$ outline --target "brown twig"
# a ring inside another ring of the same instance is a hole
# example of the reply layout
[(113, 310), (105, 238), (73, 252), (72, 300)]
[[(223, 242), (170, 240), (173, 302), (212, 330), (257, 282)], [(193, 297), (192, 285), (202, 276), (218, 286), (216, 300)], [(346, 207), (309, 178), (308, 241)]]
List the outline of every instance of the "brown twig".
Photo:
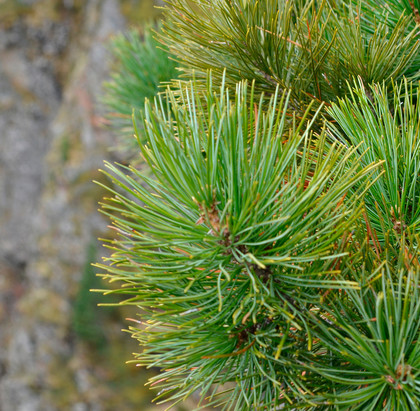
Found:
[(224, 358), (231, 357), (243, 354), (245, 352), (249, 349), (255, 344), (255, 340), (254, 339), (251, 343), (242, 349), (238, 351), (236, 351), (232, 353), (216, 355), (207, 356), (203, 356), (202, 359), (211, 359)]
[(412, 9), (414, 16), (415, 21), (418, 26), (420, 26), (420, 15), (419, 11), (415, 6), (412, 0), (409, 0), (409, 3)]

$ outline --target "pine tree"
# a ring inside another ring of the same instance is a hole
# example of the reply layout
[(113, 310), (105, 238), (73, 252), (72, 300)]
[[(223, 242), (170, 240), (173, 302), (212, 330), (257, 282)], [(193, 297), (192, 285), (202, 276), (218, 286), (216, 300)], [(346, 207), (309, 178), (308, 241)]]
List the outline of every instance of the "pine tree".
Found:
[(139, 318), (129, 330), (141, 348), (134, 361), (140, 365), (160, 368), (160, 375), (149, 382), (157, 390), (156, 399), (173, 405), (198, 392), (201, 402), (231, 410), (294, 409), (319, 410), (420, 410), (420, 104), (419, 1), (283, 0), (173, 0), (166, 6), (164, 28), (158, 39), (171, 52), (181, 74), (151, 101), (146, 99), (141, 118), (135, 114), (133, 129), (141, 155), (153, 174), (141, 172), (137, 167), (106, 163), (110, 197), (103, 201), (102, 210), (111, 220), (116, 235), (106, 243), (112, 252), (101, 266), (103, 277), (120, 285), (110, 293), (139, 308)]

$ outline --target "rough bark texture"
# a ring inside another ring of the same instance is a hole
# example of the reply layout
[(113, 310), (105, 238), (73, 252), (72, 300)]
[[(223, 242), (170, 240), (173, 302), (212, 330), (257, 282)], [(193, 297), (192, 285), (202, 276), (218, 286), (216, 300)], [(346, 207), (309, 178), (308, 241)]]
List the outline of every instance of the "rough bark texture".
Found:
[[(75, 308), (84, 271), (89, 270), (88, 252), (90, 244), (105, 230), (107, 223), (97, 212), (97, 203), (103, 193), (91, 180), (103, 178), (97, 172), (107, 155), (107, 147), (113, 144), (111, 135), (101, 125), (102, 114), (96, 101), (109, 69), (106, 45), (110, 35), (125, 27), (118, 0), (38, 0), (14, 1), (4, 0), (0, 6), (0, 251), (0, 411), (107, 410), (138, 410), (147, 408), (122, 387), (118, 389), (119, 373), (104, 363), (108, 358), (90, 343), (81, 341), (74, 329)], [(129, 338), (119, 331), (124, 325), (110, 322), (104, 338)], [(121, 365), (130, 358), (130, 350), (122, 355), (110, 351)]]

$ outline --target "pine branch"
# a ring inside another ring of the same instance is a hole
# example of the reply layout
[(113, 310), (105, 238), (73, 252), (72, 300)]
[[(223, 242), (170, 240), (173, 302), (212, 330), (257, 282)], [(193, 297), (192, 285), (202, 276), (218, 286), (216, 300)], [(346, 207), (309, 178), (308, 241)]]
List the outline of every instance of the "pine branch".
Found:
[(369, 87), (370, 93), (360, 80), (352, 92), (351, 98), (347, 98), (334, 105), (328, 112), (337, 124), (329, 124), (330, 132), (341, 141), (357, 146), (360, 153), (366, 153), (365, 159), (366, 163), (382, 161), (383, 165), (383, 172), (371, 187), (365, 199), (368, 214), (379, 240), (383, 243), (388, 231), (399, 242), (403, 232), (419, 233), (420, 223), (420, 137), (419, 133), (420, 115), (420, 107), (418, 95), (418, 90), (406, 81), (395, 84), (392, 89), (392, 93), (388, 92), (384, 86), (374, 85)]
[[(325, 1), (308, 0), (299, 2), (262, 0), (258, 2), (242, 2), (224, 0), (210, 1), (175, 0), (166, 8), (166, 15), (171, 24), (166, 26), (161, 41), (169, 46), (178, 59), (186, 78), (190, 78), (193, 71), (198, 79), (205, 81), (207, 70), (212, 70), (214, 78), (219, 83), (226, 69), (226, 81), (232, 86), (241, 80), (255, 81), (256, 92), (269, 96), (278, 85), (282, 90), (291, 89), (291, 107), (301, 113), (312, 100), (329, 103), (348, 93), (346, 81), (351, 81), (354, 76), (360, 76), (366, 84), (385, 81), (390, 87), (392, 79), (397, 80), (405, 76), (420, 72), (418, 30), (410, 25), (410, 17), (398, 14), (398, 18), (384, 14), (381, 18), (362, 18), (357, 7), (353, 8), (344, 2), (334, 6)], [(372, 7), (371, 12), (379, 13)]]
[[(111, 76), (111, 80), (104, 84), (105, 94), (102, 100), (108, 110), (108, 115), (112, 128), (120, 135), (119, 148), (131, 150), (136, 146), (136, 141), (133, 137), (134, 132), (132, 116), (138, 116), (144, 108), (144, 98), (152, 98), (160, 91), (162, 82), (168, 82), (176, 77), (175, 63), (170, 57), (168, 49), (160, 44), (154, 37), (153, 26), (147, 25), (142, 35), (138, 30), (132, 29), (125, 35), (119, 35), (112, 40), (111, 49), (116, 61)], [(155, 29), (160, 30), (160, 25)]]
[[(114, 253), (103, 267), (113, 279), (126, 283), (116, 292), (129, 295), (128, 304), (135, 304), (144, 310), (142, 321), (148, 324), (147, 330), (130, 328), (144, 349), (136, 357), (139, 364), (160, 367), (163, 373), (152, 382), (162, 390), (157, 397), (177, 403), (197, 389), (217, 404), (224, 404), (228, 407), (276, 407), (296, 399), (308, 401), (301, 366), (295, 359), (313, 341), (307, 334), (309, 329), (307, 312), (311, 305), (319, 302), (321, 290), (358, 287), (358, 283), (336, 279), (338, 258), (344, 255), (340, 245), (360, 214), (361, 197), (368, 179), (377, 166), (360, 167), (353, 150), (337, 145), (326, 148), (324, 133), (314, 139), (305, 118), (288, 128), (287, 115), (289, 95), (275, 93), (266, 110), (262, 98), (254, 102), (255, 89), (241, 82), (234, 93), (222, 86), (219, 93), (214, 93), (210, 77), (205, 93), (194, 83), (176, 92), (167, 91), (166, 96), (146, 105), (144, 126), (148, 143), (141, 148), (157, 180), (144, 176), (135, 169), (108, 165), (113, 183), (126, 195), (110, 189), (114, 196), (102, 207), (121, 237), (109, 243)], [(216, 388), (228, 382), (236, 382), (236, 387), (219, 399)], [(142, 179), (150, 188), (143, 188)]]
[[(419, 340), (420, 334), (420, 303), (418, 286), (420, 270), (407, 270), (403, 267), (393, 268), (386, 266), (379, 271), (379, 276), (375, 273), (375, 280), (359, 290), (348, 290), (342, 297), (331, 304), (326, 315), (317, 317), (319, 328), (315, 333), (330, 354), (324, 355), (322, 351), (311, 359), (311, 363), (308, 367), (308, 373), (318, 374), (328, 381), (323, 383), (315, 380), (318, 384), (331, 387), (329, 391), (315, 397), (313, 401), (320, 404), (320, 409), (329, 409), (321, 404), (352, 409), (374, 409), (378, 408), (386, 410), (409, 409), (417, 409), (420, 404), (420, 390), (418, 384), (418, 377), (420, 370)], [(356, 278), (359, 274), (354, 270), (351, 277)]]

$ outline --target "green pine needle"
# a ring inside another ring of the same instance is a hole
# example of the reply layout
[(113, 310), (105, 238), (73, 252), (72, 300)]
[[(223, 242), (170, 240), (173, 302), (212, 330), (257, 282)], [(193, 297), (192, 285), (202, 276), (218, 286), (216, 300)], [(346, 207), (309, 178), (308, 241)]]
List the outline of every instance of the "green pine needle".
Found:
[[(122, 149), (132, 149), (137, 144), (132, 134), (134, 134), (132, 116), (138, 116), (140, 111), (144, 109), (144, 98), (152, 98), (160, 91), (161, 83), (168, 82), (177, 77), (176, 64), (170, 57), (168, 49), (155, 40), (153, 26), (148, 24), (141, 35), (138, 30), (132, 29), (125, 35), (119, 35), (114, 38), (111, 44), (112, 53), (115, 59), (115, 65), (111, 73), (111, 80), (104, 84), (105, 94), (102, 100), (108, 111), (108, 117), (112, 127), (120, 136), (120, 141), (115, 145)], [(160, 25), (155, 30), (160, 31)]]
[[(342, 246), (360, 214), (364, 187), (377, 165), (362, 167), (354, 158), (355, 149), (348, 150), (342, 145), (325, 146), (325, 132), (315, 139), (310, 132), (311, 123), (294, 120), (287, 108), (290, 95), (276, 91), (265, 110), (262, 98), (254, 102), (255, 91), (245, 83), (238, 84), (235, 93), (223, 85), (218, 93), (213, 92), (212, 78), (208, 77), (207, 91), (203, 92), (194, 83), (176, 92), (168, 91), (153, 104), (146, 102), (144, 127), (148, 142), (141, 149), (156, 179), (147, 178), (135, 169), (107, 164), (115, 189), (108, 188), (114, 196), (102, 205), (104, 213), (110, 216), (119, 237), (108, 244), (113, 252), (102, 267), (113, 280), (120, 280), (124, 285), (113, 293), (128, 295), (127, 303), (143, 308), (142, 321), (148, 325), (146, 329), (130, 328), (143, 347), (142, 353), (136, 355), (139, 364), (160, 367), (163, 373), (151, 384), (161, 389), (158, 398), (177, 402), (198, 389), (216, 403), (239, 409), (287, 404), (294, 398), (301, 398), (306, 390), (301, 367), (296, 361), (300, 353), (312, 345), (306, 312), (326, 289), (359, 288), (358, 282), (337, 280), (337, 270), (345, 253)], [(237, 382), (228, 394), (219, 396), (217, 386)]]
[(418, 90), (406, 81), (394, 85), (390, 94), (384, 86), (374, 85), (365, 88), (360, 80), (351, 93), (351, 97), (341, 100), (330, 109), (329, 113), (337, 124), (328, 124), (332, 134), (342, 141), (358, 146), (359, 152), (365, 154), (362, 162), (366, 163), (382, 161), (384, 172), (371, 187), (365, 199), (368, 216), (380, 242), (384, 242), (388, 231), (398, 239), (404, 231), (420, 233), (420, 106)]

